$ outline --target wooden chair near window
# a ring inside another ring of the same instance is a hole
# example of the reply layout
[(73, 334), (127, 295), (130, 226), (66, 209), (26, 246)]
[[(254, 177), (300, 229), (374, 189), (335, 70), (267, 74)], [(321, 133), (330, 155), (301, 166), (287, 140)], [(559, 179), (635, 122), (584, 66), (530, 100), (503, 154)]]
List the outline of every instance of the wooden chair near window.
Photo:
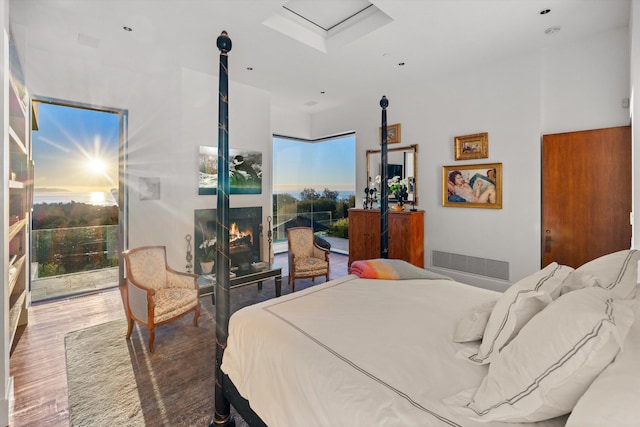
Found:
[(289, 274), (288, 283), (291, 283), (292, 288), (292, 292), (295, 291), (295, 280), (302, 278), (311, 278), (313, 281), (316, 277), (323, 276), (329, 281), (330, 266), (329, 259), (329, 250), (323, 248), (314, 243), (314, 230), (310, 227), (294, 227), (287, 230), (289, 262)]
[(155, 327), (172, 321), (194, 311), (194, 324), (197, 328), (200, 311), (198, 288), (196, 281), (198, 275), (175, 271), (166, 264), (166, 246), (147, 246), (133, 249), (123, 252), (126, 265), (126, 311), (128, 323), (126, 338), (130, 338), (132, 332), (134, 321), (146, 327), (149, 333), (149, 351), (154, 352)]

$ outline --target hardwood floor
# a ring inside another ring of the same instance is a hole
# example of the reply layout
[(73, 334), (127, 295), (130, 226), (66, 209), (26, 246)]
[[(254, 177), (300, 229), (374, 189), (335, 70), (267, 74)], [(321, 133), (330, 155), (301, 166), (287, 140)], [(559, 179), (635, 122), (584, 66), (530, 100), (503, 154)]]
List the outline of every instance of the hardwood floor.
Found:
[[(111, 321), (126, 318), (120, 290), (115, 288), (93, 294), (34, 304), (29, 311), (29, 324), (19, 331), (20, 336), (13, 350), (10, 362), (10, 374), (14, 379), (14, 403), (9, 425), (16, 427), (29, 426), (68, 427), (69, 423), (64, 338), (68, 332)], [(330, 256), (331, 270), (330, 279), (342, 277), (348, 274), (347, 256), (331, 252)], [(275, 255), (275, 263), (283, 267), (283, 294), (290, 293), (290, 286), (287, 286), (287, 253)], [(300, 279), (296, 281), (296, 291), (324, 282), (321, 277), (314, 282), (309, 279)], [(240, 291), (245, 288), (239, 288), (233, 291)]]

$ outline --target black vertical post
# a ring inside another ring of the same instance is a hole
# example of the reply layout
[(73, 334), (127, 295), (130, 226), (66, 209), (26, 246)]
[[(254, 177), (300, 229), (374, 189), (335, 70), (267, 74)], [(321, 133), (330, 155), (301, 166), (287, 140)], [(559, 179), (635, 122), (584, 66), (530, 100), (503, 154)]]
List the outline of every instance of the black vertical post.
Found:
[(218, 139), (218, 159), (217, 170), (218, 174), (217, 191), (217, 211), (216, 234), (217, 243), (216, 264), (216, 283), (214, 296), (216, 307), (216, 344), (215, 389), (214, 393), (215, 411), (214, 418), (210, 421), (209, 426), (224, 426), (235, 427), (235, 421), (230, 414), (230, 404), (224, 395), (222, 387), (223, 374), (221, 370), (222, 359), (227, 342), (230, 311), (230, 299), (229, 288), (230, 284), (229, 231), (229, 156), (228, 123), (228, 53), (231, 49), (232, 43), (226, 32), (222, 31), (221, 35), (217, 39), (217, 46), (220, 51), (219, 80), (219, 116)]
[(389, 103), (385, 95), (380, 101), (380, 105), (382, 109), (381, 130), (382, 135), (381, 148), (381, 181), (380, 188), (381, 192), (380, 211), (381, 218), (380, 227), (380, 258), (388, 258), (388, 173), (387, 132), (387, 118), (386, 109)]

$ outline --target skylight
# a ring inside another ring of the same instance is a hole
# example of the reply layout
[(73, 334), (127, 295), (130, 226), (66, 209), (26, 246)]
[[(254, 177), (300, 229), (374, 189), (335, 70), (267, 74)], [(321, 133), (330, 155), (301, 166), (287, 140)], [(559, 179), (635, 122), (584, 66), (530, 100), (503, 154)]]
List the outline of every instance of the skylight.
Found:
[(351, 42), (371, 32), (392, 21), (392, 19), (367, 0), (343, 0), (331, 3), (331, 7), (327, 7), (326, 2), (303, 0), (291, 0), (282, 6), (280, 10), (262, 23), (267, 26), (307, 45), (326, 53), (333, 47)]

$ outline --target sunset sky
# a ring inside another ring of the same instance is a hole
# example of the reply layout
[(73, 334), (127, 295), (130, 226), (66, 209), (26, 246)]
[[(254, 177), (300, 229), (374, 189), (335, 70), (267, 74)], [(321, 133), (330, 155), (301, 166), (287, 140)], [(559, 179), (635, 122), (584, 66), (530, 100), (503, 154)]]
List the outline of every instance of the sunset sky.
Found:
[(312, 188), (320, 193), (326, 188), (335, 191), (355, 191), (355, 134), (349, 137), (313, 143), (302, 142), (286, 139), (274, 138), (273, 149), (274, 168), (273, 179), (273, 192), (298, 192), (306, 188)]
[(35, 166), (35, 192), (47, 189), (57, 189), (78, 193), (103, 191), (108, 193), (111, 188), (118, 188), (118, 115), (112, 113), (40, 103), (38, 118), (39, 130), (32, 133), (33, 155)]

